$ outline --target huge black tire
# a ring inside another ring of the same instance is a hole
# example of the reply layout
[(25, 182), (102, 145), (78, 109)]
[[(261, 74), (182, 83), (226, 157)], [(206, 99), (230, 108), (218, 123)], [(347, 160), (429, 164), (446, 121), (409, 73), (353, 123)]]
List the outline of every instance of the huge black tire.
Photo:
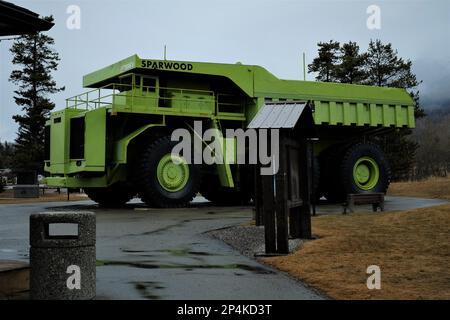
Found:
[[(200, 171), (197, 165), (191, 164), (175, 164), (168, 160), (173, 148), (178, 142), (170, 140), (170, 136), (164, 136), (144, 147), (136, 162), (134, 170), (134, 180), (140, 199), (148, 205), (161, 208), (178, 207), (186, 206), (194, 197), (199, 190), (201, 180)], [(175, 178), (173, 176), (175, 171)]]
[[(343, 188), (345, 194), (356, 193), (362, 193), (377, 192), (386, 193), (390, 183), (391, 177), (391, 172), (389, 164), (383, 152), (376, 144), (370, 143), (359, 143), (348, 148), (343, 157), (340, 169)], [(360, 178), (358, 182), (358, 169), (361, 169)]]
[(200, 191), (203, 197), (217, 205), (226, 206), (247, 205), (253, 197), (252, 189), (253, 190), (252, 184), (250, 182), (251, 176), (242, 183), (240, 191), (233, 188), (222, 187), (220, 184), (219, 177), (214, 174), (205, 174), (202, 178), (202, 182)]
[(322, 178), (321, 183), (325, 190), (325, 197), (331, 202), (341, 202), (345, 201), (346, 195), (352, 193), (360, 193), (379, 192), (386, 193), (391, 180), (391, 172), (389, 164), (383, 152), (377, 145), (370, 143), (358, 143), (346, 148), (333, 148), (324, 155), (324, 165), (327, 169), (326, 175)]
[(136, 194), (133, 188), (129, 187), (123, 183), (117, 183), (110, 186), (103, 188), (84, 188), (85, 193), (87, 194), (90, 199), (96, 202), (103, 207), (119, 207), (123, 206), (133, 198)]

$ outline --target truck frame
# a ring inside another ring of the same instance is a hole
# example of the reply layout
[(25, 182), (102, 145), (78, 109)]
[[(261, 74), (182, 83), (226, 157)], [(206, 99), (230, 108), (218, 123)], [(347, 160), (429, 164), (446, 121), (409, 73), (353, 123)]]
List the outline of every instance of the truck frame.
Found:
[(279, 79), (262, 67), (251, 65), (142, 59), (134, 55), (83, 77), (83, 86), (92, 90), (67, 99), (65, 109), (52, 113), (46, 124), (45, 133), (46, 138), (44, 168), (47, 173), (46, 184), (57, 187), (83, 188), (90, 198), (104, 206), (121, 206), (137, 195), (150, 206), (163, 207), (184, 206), (199, 192), (212, 201), (222, 204), (247, 203), (252, 197), (252, 171), (250, 166), (225, 163), (221, 165), (199, 165), (182, 163), (174, 164), (168, 156), (175, 143), (170, 138), (171, 132), (178, 128), (186, 128), (192, 131), (194, 121), (202, 121), (204, 128), (215, 128), (223, 132), (229, 128), (245, 128), (266, 103), (288, 103), (294, 101), (306, 101), (312, 109), (314, 120), (320, 140), (315, 146), (315, 194), (317, 198), (324, 196), (331, 201), (342, 201), (347, 193), (386, 192), (390, 181), (389, 165), (381, 149), (369, 141), (371, 137), (404, 127), (413, 128), (415, 124), (413, 101), (405, 89), (366, 86), (360, 85)]

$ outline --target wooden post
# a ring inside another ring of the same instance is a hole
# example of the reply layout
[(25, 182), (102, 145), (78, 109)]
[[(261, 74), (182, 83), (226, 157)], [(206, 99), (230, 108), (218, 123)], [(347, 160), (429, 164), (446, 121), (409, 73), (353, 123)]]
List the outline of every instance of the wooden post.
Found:
[(261, 166), (259, 165), (254, 165), (254, 183), (255, 197), (254, 202), (255, 200), (255, 224), (256, 226), (260, 226), (264, 225), (263, 199), (262, 196), (262, 181), (260, 171)]
[(275, 178), (271, 175), (265, 175), (261, 176), (262, 184), (262, 190), (263, 208), (265, 237), (265, 249), (266, 253), (276, 253), (276, 243), (275, 214), (274, 197), (273, 178)]
[(300, 238), (300, 212), (299, 207), (302, 202), (301, 195), (301, 191), (300, 184), (302, 183), (300, 175), (300, 168), (303, 164), (300, 155), (301, 150), (297, 139), (291, 139), (289, 145), (290, 145), (289, 154), (289, 160), (286, 165), (288, 168), (288, 179), (290, 188), (288, 196), (289, 206), (289, 230), (291, 238)]
[(301, 142), (301, 147), (300, 156), (302, 165), (300, 167), (300, 176), (301, 180), (300, 187), (301, 192), (302, 204), (300, 207), (300, 215), (299, 235), (301, 238), (308, 239), (312, 238), (311, 227), (311, 169), (312, 155), (311, 144), (304, 139)]
[(289, 157), (288, 147), (286, 145), (285, 136), (281, 133), (280, 138), (279, 167), (278, 173), (275, 175), (276, 187), (276, 221), (277, 253), (284, 254), (289, 254), (289, 240), (288, 217), (288, 194), (287, 183), (286, 162)]
[(318, 166), (319, 164), (315, 162), (314, 152), (313, 149), (312, 144), (310, 148), (311, 156), (311, 166), (310, 170), (311, 180), (311, 188), (312, 188), (310, 193), (312, 196), (311, 200), (312, 214), (314, 216), (316, 216), (316, 212), (317, 196), (315, 192), (319, 189), (314, 189), (315, 184), (319, 185), (319, 181), (315, 181), (315, 175), (314, 170), (315, 172), (315, 166)]
[(300, 228), (301, 222), (301, 214), (300, 207), (294, 207), (289, 209), (289, 232), (291, 237), (295, 239), (301, 238), (301, 232)]

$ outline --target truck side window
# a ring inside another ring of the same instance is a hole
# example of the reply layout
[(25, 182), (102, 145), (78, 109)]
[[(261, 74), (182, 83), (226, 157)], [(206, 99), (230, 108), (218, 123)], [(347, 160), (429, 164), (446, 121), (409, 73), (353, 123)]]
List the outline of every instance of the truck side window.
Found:
[(131, 90), (132, 84), (132, 75), (127, 75), (127, 76), (119, 78), (120, 82), (120, 85), (117, 85), (116, 87), (120, 92), (127, 91)]
[(143, 77), (143, 90), (147, 92), (155, 92), (156, 90), (156, 80), (155, 78), (151, 78)]

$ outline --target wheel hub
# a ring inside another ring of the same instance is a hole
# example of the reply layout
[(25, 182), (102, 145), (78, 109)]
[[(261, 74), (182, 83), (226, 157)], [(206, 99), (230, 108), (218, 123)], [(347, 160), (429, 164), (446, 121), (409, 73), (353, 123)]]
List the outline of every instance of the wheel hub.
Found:
[(378, 165), (375, 160), (369, 157), (360, 157), (356, 162), (353, 168), (353, 177), (356, 184), (360, 189), (365, 190), (370, 190), (374, 188), (378, 182), (379, 178), (379, 169)]
[(361, 183), (365, 183), (369, 180), (370, 174), (370, 169), (365, 164), (361, 164), (357, 166), (356, 173), (356, 179)]
[(157, 168), (157, 178), (160, 185), (166, 190), (170, 192), (176, 192), (182, 189), (186, 185), (189, 178), (189, 167), (184, 159), (178, 156), (168, 154), (163, 156), (159, 162)]

